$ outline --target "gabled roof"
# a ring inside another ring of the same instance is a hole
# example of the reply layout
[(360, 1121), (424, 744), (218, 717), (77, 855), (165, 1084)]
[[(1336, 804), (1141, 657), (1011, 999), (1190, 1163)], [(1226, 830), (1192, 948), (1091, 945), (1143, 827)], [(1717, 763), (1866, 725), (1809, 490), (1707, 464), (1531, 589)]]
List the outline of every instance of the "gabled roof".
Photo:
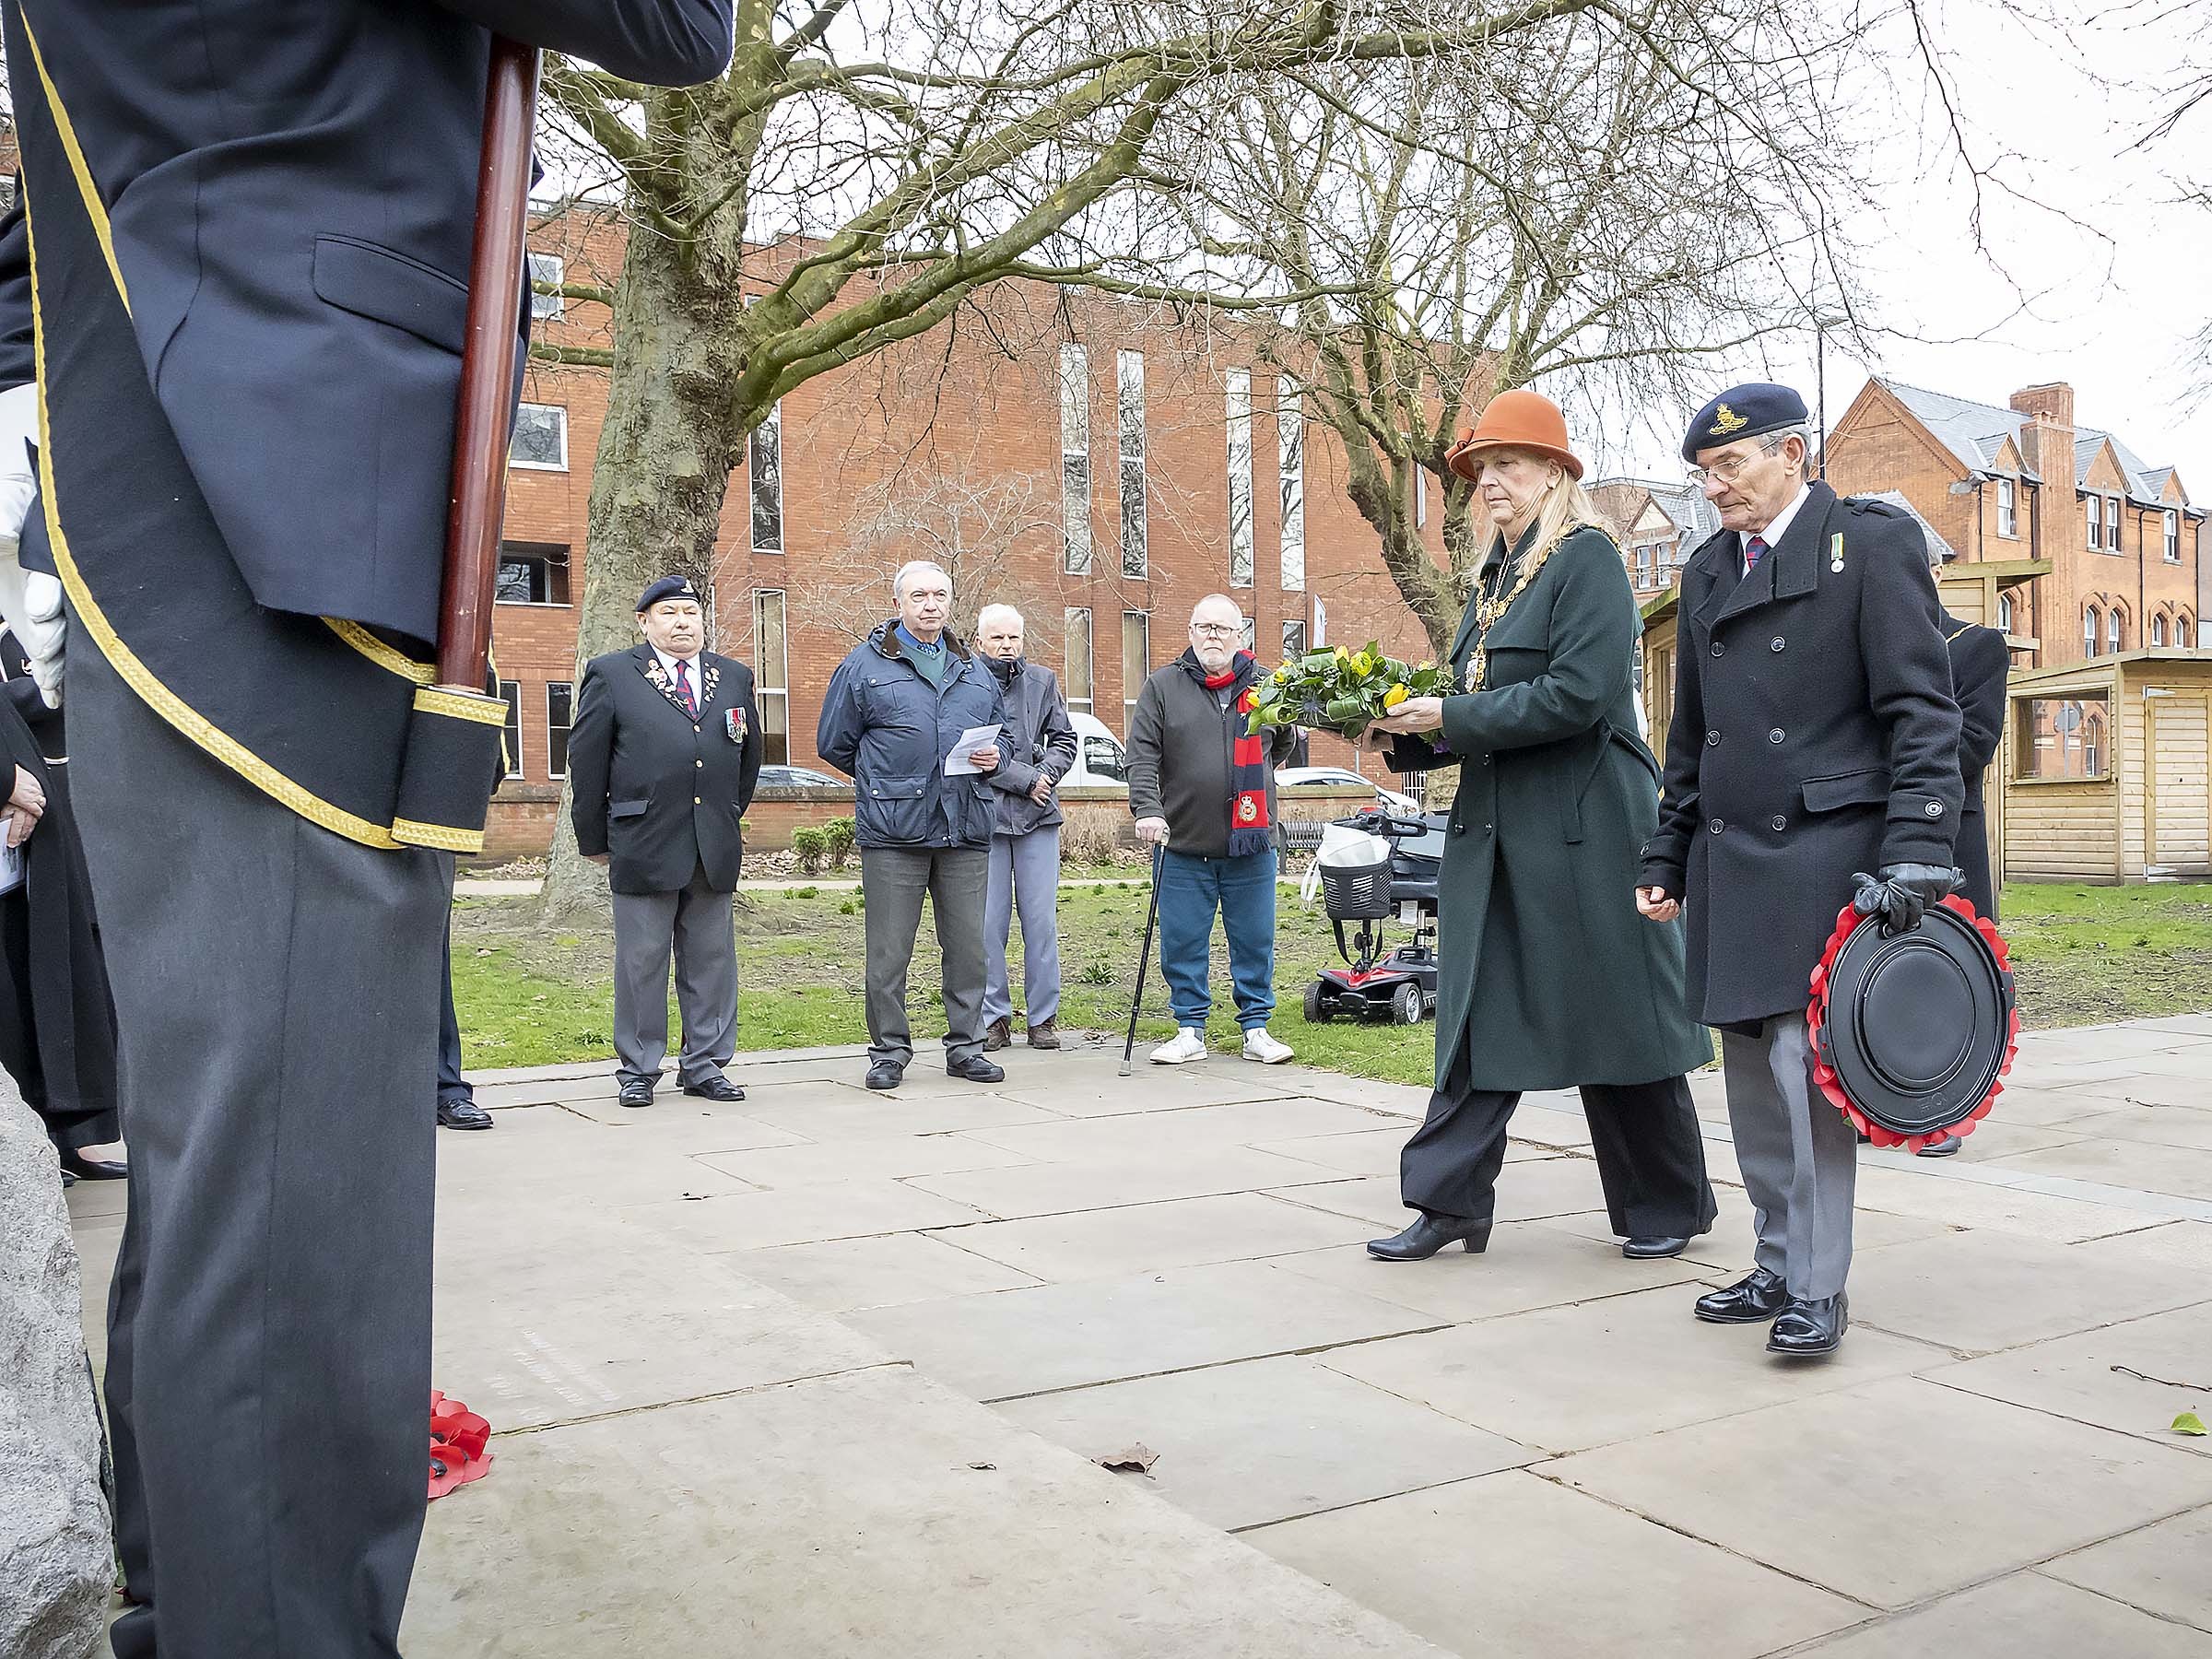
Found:
[[(1877, 382), (1900, 401), (1969, 472), (1991, 474), (2007, 438), (2018, 453), (2026, 453), (2022, 436), (2028, 418), (2015, 411), (1877, 377)], [(2074, 484), (2080, 488), (2098, 450), (2108, 441), (2125, 477), (2127, 495), (2146, 505), (2159, 505), (2161, 489), (2173, 468), (2149, 468), (2109, 430), (2083, 427), (2075, 429)], [(2023, 470), (2019, 476), (2031, 482), (2042, 482), (2038, 474)]]
[[(1721, 529), (1719, 514), (1697, 487), (1687, 483), (1621, 477), (1609, 477), (1592, 481), (1589, 487), (1593, 491), (1603, 488), (1623, 488), (1641, 491), (1666, 516), (1677, 533), (1680, 549), (1686, 553)], [(1641, 508), (1627, 521), (1630, 528), (1641, 514)]]
[(2131, 499), (2147, 504), (2157, 504), (2164, 477), (2171, 473), (2171, 468), (2158, 469), (2156, 483), (2151, 470), (2111, 432), (2083, 428), (2077, 431), (2076, 442), (2076, 486), (2083, 485), (2098, 451), (2109, 441), (2125, 479), (2126, 492)]

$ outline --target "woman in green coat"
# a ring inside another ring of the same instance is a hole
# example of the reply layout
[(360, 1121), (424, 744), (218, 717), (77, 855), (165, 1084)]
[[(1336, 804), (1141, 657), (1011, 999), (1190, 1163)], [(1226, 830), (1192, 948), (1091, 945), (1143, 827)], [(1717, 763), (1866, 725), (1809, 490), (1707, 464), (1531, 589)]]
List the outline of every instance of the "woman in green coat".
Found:
[(1460, 767), (1440, 877), (1441, 960), (1437, 1001), (1435, 1087), (1425, 1121), (1401, 1155), (1401, 1195), (1418, 1216), (1403, 1232), (1367, 1247), (1382, 1260), (1423, 1260), (1454, 1241), (1477, 1253), (1487, 1245), (1510, 1117), (1523, 1091), (1579, 1088), (1612, 1224), (1630, 1258), (1678, 1254), (1716, 1214), (1686, 1072), (1711, 1060), (1710, 1039), (1687, 1010), (1680, 924), (1654, 928), (1633, 906), (1642, 843), (1656, 831), (1659, 767), (1637, 735), (1631, 672), (1640, 620), (1618, 547), (1597, 524), (1559, 407), (1533, 392), (1500, 394), (1449, 455), (1496, 527), (1451, 656), (1461, 695), (1406, 700), (1380, 726), (1397, 771)]

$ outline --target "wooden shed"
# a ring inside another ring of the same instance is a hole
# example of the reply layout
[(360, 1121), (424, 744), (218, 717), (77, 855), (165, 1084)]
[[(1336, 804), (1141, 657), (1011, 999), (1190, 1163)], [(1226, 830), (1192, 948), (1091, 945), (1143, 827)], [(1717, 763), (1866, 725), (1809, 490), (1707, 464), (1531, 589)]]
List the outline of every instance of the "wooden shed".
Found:
[(2112, 884), (2212, 876), (2212, 652), (2151, 648), (2062, 667), (2015, 673), (2011, 680), (2005, 783), (2006, 834), (2001, 868), (2008, 881), (2065, 880)]

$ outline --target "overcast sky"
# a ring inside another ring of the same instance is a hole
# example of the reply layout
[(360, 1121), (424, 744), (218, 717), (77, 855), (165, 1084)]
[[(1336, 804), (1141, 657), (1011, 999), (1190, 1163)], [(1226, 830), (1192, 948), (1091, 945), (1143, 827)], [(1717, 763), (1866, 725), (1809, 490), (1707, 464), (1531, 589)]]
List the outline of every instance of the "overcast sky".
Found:
[[(2077, 423), (2113, 429), (2148, 465), (2177, 465), (2194, 502), (2212, 503), (2212, 405), (2189, 409), (2190, 338), (2212, 313), (2212, 212), (2175, 203), (2183, 173), (2212, 181), (2212, 102), (2200, 108), (2175, 135), (2149, 153), (2129, 149), (2168, 106), (2159, 88), (2171, 86), (2188, 43), (2177, 28), (2078, 22), (2071, 42), (2030, 28), (1992, 0), (1946, 0), (1929, 14), (1950, 50), (1973, 146), (1983, 156), (2006, 156), (2003, 174), (2041, 206), (1983, 191), (1985, 254), (1973, 244), (1969, 181), (1944, 155), (1940, 112), (1908, 91), (1907, 118), (1874, 149), (1884, 182), (1884, 207), (1849, 229), (1884, 323), (1915, 338), (1885, 341), (1877, 362), (1856, 361), (1831, 347), (1827, 356), (1829, 418), (1839, 417), (1872, 372), (2002, 406), (2018, 387), (2059, 379), (2074, 384)], [(1767, 371), (1813, 392), (1813, 349), (1807, 340), (1714, 370), (1714, 388)], [(1662, 477), (1679, 476), (1678, 423), (1670, 433), (1636, 435), (1606, 459)], [(1869, 53), (1870, 69), (1912, 89), (1921, 83), (1905, 53)]]

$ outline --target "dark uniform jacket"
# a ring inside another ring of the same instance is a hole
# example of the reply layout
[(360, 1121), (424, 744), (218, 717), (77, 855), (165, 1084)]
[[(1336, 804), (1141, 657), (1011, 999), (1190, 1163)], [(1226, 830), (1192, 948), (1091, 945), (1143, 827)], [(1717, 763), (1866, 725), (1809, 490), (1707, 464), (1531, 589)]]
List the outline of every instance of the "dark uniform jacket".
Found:
[(1984, 810), (1984, 776), (2001, 744), (2010, 658), (2004, 636), (1998, 629), (1963, 621), (1946, 613), (1940, 620), (1948, 648), (1954, 694), (1961, 717), (1959, 756), (1965, 795), (1956, 849), (1956, 862), (1962, 874), (1960, 891), (1982, 915), (1994, 919), (1997, 912)]
[(1041, 806), (1030, 794), (1040, 777), (1049, 778), (1055, 787), (1076, 762), (1077, 740), (1056, 677), (1050, 669), (1020, 660), (1010, 686), (1001, 681), (1007, 720), (1000, 747), (1005, 759), (991, 780), (999, 792), (994, 834), (1014, 838), (1064, 823), (1064, 813), (1055, 795)]
[[(817, 750), (821, 759), (855, 779), (856, 841), (862, 848), (987, 848), (995, 827), (998, 793), (990, 777), (977, 772), (945, 776), (942, 765), (966, 728), (1007, 724), (1006, 702), (994, 675), (947, 629), (942, 636), (948, 655), (943, 682), (934, 688), (902, 651), (895, 620), (886, 620), (843, 660), (830, 678), (818, 725)], [(1008, 735), (1002, 730), (996, 744), (1003, 757), (1012, 752)]]
[(578, 850), (588, 855), (610, 854), (610, 886), (617, 894), (665, 893), (681, 890), (701, 871), (713, 890), (735, 891), (743, 851), (739, 820), (753, 797), (763, 754), (752, 671), (734, 659), (702, 652), (694, 661), (698, 718), (686, 712), (650, 643), (594, 658), (586, 666), (567, 753)]
[(1709, 1025), (1745, 1026), (1806, 1006), (1810, 974), (1853, 890), (1853, 875), (1897, 863), (1950, 865), (1964, 795), (1959, 763), (1959, 718), (1924, 536), (1910, 516), (1881, 502), (1840, 500), (1826, 483), (1815, 483), (1781, 539), (1745, 576), (1737, 535), (1724, 530), (1703, 544), (1684, 565), (1677, 612), (1677, 680), (1659, 829), (1644, 849), (1641, 881), (1686, 900), (1690, 1005)]
[(1631, 666), (1640, 621), (1618, 549), (1603, 532), (1586, 527), (1569, 535), (1484, 637), (1470, 603), (1451, 654), (1455, 684), (1465, 686), (1466, 665), (1478, 643), (1487, 649), (1486, 690), (1444, 698), (1441, 744), (1401, 738), (1390, 757), (1399, 771), (1460, 767), (1440, 875), (1437, 1081), (1441, 1088), (1456, 1050), (1465, 1047), (1474, 1087), (1502, 1091), (1649, 1082), (1677, 1076), (1711, 1060), (1710, 1041), (1685, 1004), (1682, 929), (1645, 923), (1633, 905), (1638, 857), (1658, 818), (1658, 764), (1637, 735)]

